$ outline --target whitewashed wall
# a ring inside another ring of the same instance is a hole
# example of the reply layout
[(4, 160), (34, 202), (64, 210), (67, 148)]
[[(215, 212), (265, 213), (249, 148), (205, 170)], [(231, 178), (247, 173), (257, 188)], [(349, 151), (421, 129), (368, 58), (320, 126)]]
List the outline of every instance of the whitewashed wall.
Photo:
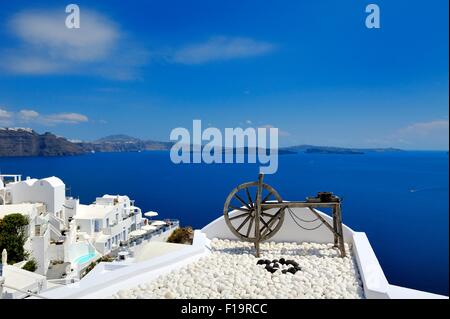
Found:
[(65, 199), (65, 185), (54, 186), (44, 179), (45, 180), (37, 180), (33, 180), (23, 181), (13, 184), (10, 186), (13, 204), (41, 202), (45, 204), (48, 212), (54, 213), (62, 210)]

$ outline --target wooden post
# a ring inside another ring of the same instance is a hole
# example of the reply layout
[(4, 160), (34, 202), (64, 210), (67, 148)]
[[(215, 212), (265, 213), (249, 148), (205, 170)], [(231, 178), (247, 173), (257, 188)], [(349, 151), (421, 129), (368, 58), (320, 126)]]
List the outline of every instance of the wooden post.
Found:
[(339, 243), (339, 239), (337, 233), (338, 233), (337, 220), (337, 209), (335, 204), (332, 209), (333, 226), (334, 232), (335, 230), (334, 237), (334, 247), (338, 247)]
[(338, 225), (339, 242), (339, 246), (341, 254), (341, 257), (345, 257), (346, 255), (344, 239), (343, 232), (342, 222), (341, 207), (339, 203), (337, 206), (337, 214), (338, 220), (337, 227)]
[(256, 257), (259, 258), (260, 256), (260, 241), (261, 237), (260, 228), (261, 204), (262, 188), (262, 186), (264, 174), (259, 174), (258, 181), (258, 185), (256, 197), (256, 201), (255, 222), (255, 243)]

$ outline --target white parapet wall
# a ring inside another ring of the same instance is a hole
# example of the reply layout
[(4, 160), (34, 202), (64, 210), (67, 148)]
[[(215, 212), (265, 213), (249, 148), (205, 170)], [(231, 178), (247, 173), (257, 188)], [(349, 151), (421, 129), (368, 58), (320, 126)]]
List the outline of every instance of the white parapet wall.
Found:
[(353, 249), (360, 273), (363, 284), (365, 295), (367, 299), (388, 299), (389, 284), (365, 233), (359, 232), (353, 232)]

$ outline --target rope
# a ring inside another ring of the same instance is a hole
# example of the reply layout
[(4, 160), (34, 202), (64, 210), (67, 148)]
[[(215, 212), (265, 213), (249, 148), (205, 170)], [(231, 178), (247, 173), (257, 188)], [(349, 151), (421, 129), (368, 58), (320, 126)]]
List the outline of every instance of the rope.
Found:
[(288, 210), (291, 217), (297, 226), (303, 229), (304, 230), (310, 231), (315, 230), (319, 228), (323, 225), (323, 222), (321, 222), (318, 226), (311, 228), (307, 228), (301, 225), (297, 222), (296, 218), (300, 220), (308, 223), (313, 222), (318, 220), (318, 218), (314, 219), (316, 220), (306, 221), (304, 220), (299, 217), (292, 211), (290, 207), (287, 207)]
[(311, 223), (316, 221), (320, 219), (318, 218), (311, 220), (305, 220), (299, 217), (292, 211), (290, 207), (287, 207), (291, 214), (291, 216), (294, 215), (295, 217), (296, 218), (301, 221), (307, 223)]

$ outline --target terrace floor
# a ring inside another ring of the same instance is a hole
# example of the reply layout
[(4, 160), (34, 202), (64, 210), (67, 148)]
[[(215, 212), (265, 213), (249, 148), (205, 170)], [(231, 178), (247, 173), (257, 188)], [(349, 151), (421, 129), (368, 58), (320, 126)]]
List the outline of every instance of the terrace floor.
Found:
[(306, 243), (284, 243), (266, 242), (261, 244), (261, 258), (255, 258), (253, 245), (248, 242), (214, 239), (211, 242), (211, 254), (185, 266), (160, 276), (156, 279), (133, 288), (120, 291), (110, 297), (119, 299), (132, 298), (240, 298), (325, 298), (329, 299), (348, 298), (364, 298), (362, 283), (350, 246), (346, 244), (348, 256), (343, 258), (339, 256), (339, 251), (330, 244)]

